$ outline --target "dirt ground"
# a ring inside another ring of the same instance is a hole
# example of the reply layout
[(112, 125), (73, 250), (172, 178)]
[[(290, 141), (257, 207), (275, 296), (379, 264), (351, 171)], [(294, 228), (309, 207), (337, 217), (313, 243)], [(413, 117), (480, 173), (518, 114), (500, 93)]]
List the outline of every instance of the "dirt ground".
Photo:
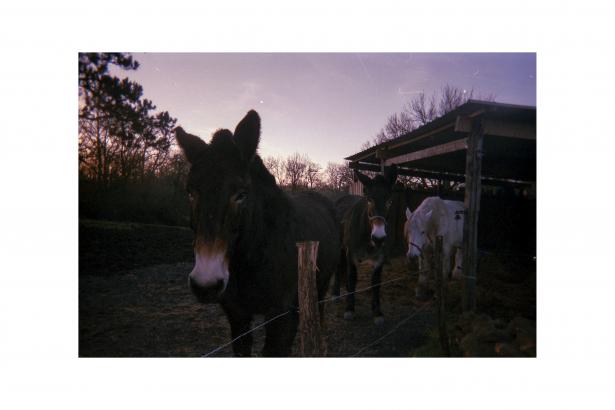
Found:
[[(192, 267), (191, 232), (185, 228), (92, 221), (83, 221), (80, 226), (79, 329), (79, 356), (84, 357), (199, 357), (230, 341), (230, 330), (226, 319), (219, 306), (197, 304), (187, 286), (187, 276)], [(384, 267), (382, 281), (399, 280), (381, 285), (381, 299), (385, 322), (382, 326), (374, 326), (370, 307), (371, 290), (357, 294), (356, 315), (352, 321), (343, 320), (344, 300), (326, 303), (326, 327), (327, 355), (331, 357), (385, 357), (438, 356), (435, 303), (417, 301), (414, 297), (416, 274), (411, 274), (404, 258), (395, 258)], [(480, 263), (477, 287), (477, 311), (507, 321), (517, 316), (536, 320), (536, 281), (535, 260), (483, 256)], [(449, 282), (448, 303), (451, 328), (461, 313), (461, 282)], [(359, 269), (357, 289), (370, 287), (370, 270), (367, 265)], [(255, 331), (253, 354), (258, 356), (262, 350), (265, 332), (264, 327)], [(212, 357), (229, 357), (233, 353), (229, 345), (215, 353)], [(253, 328), (264, 320), (258, 316), (253, 323)], [(293, 351), (297, 354), (297, 340)], [(179, 260), (187, 262), (172, 263)]]
[[(199, 357), (230, 341), (230, 328), (219, 305), (203, 305), (196, 303), (187, 286), (187, 275), (192, 267), (190, 263), (160, 265), (131, 270), (108, 276), (82, 274), (80, 278), (79, 353), (80, 357)], [(378, 357), (404, 357), (424, 342), (426, 330), (433, 325), (435, 319), (431, 304), (418, 302), (413, 299), (414, 282), (409, 276), (403, 260), (397, 259), (384, 268), (383, 281), (403, 277), (404, 279), (383, 285), (381, 294), (385, 323), (378, 327), (373, 324), (370, 305), (371, 290), (357, 294), (356, 315), (352, 321), (343, 320), (344, 301), (328, 302), (326, 310), (326, 333), (328, 356), (335, 357), (359, 356)], [(254, 331), (254, 354), (259, 355), (264, 343), (264, 327)], [(369, 286), (369, 269), (365, 267), (360, 270), (357, 290)], [(376, 340), (392, 330), (399, 322), (413, 314), (418, 307), (422, 309), (383, 340), (370, 346)], [(212, 357), (232, 357), (232, 350), (229, 346), (217, 352)], [(262, 322), (263, 317), (256, 317), (253, 327)]]

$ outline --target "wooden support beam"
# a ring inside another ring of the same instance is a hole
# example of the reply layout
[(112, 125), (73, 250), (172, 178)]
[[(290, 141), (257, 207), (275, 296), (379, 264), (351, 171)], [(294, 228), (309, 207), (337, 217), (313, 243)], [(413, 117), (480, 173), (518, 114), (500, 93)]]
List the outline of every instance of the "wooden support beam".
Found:
[(476, 118), (473, 123), (472, 130), (468, 138), (468, 147), (466, 157), (466, 174), (464, 208), (465, 208), (465, 214), (463, 230), (463, 267), (464, 283), (463, 306), (464, 311), (471, 311), (475, 310), (476, 304), (476, 285), (478, 257), (477, 246), (478, 223), (480, 207), (481, 187), (481, 175), (483, 136), (484, 136), (481, 118)]
[(386, 148), (382, 148), (384, 149), (379, 149), (376, 153), (376, 158), (379, 159), (380, 163), (380, 171), (383, 175), (384, 174), (385, 166), (385, 162), (387, 153)]
[(450, 350), (446, 319), (447, 320), (446, 306), (447, 290), (447, 280), (448, 272), (443, 272), (443, 236), (436, 236), (435, 246), (435, 250), (432, 263), (432, 268), (436, 271), (434, 272), (436, 285), (437, 310), (438, 324), (440, 344), (443, 351), (446, 356), (450, 356)]
[[(465, 175), (463, 174), (448, 172), (442, 172), (398, 166), (398, 174), (400, 175), (443, 180), (447, 180), (457, 182), (465, 182)], [(514, 180), (498, 178), (481, 177), (483, 184), (493, 186), (530, 186), (536, 183), (531, 181)], [(381, 167), (377, 164), (361, 162), (351, 162), (348, 166), (352, 169), (371, 171), (380, 172)]]
[(321, 333), (320, 317), (319, 313), (317, 283), (316, 271), (317, 267), (318, 241), (297, 242), (298, 254), (298, 291), (299, 313), (299, 329), (300, 341), (299, 348), (301, 357), (313, 357), (324, 356), (326, 351), (324, 340)]
[(467, 147), (467, 138), (464, 138), (442, 144), (436, 146), (413, 152), (386, 159), (385, 161), (385, 165), (402, 164), (414, 161), (441, 155), (448, 153), (466, 149)]
[[(483, 134), (485, 135), (534, 140), (536, 139), (536, 128), (535, 124), (496, 120), (486, 118), (482, 120), (483, 122)], [(456, 120), (454, 130), (457, 132), (471, 132), (472, 130), (474, 120), (471, 118), (458, 116)]]

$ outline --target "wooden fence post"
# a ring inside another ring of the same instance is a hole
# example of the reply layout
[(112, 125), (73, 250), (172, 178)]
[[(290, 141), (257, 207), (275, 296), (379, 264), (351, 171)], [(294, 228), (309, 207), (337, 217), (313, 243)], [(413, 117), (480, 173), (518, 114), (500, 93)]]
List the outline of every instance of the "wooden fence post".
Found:
[(463, 307), (463, 311), (471, 311), (475, 310), (476, 304), (476, 285), (478, 256), (477, 247), (477, 232), (481, 194), (481, 165), (482, 161), (483, 133), (482, 122), (480, 118), (475, 118), (473, 124), (472, 129), (468, 138), (466, 157), (465, 196), (464, 202), (465, 214), (463, 230), (463, 266), (464, 284)]
[(299, 326), (300, 344), (299, 349), (301, 357), (314, 357), (323, 356), (325, 349), (321, 334), (319, 314), (317, 283), (316, 273), (317, 267), (318, 241), (297, 242), (298, 254), (298, 291), (299, 313)]
[(436, 286), (437, 305), (437, 311), (439, 334), (440, 342), (443, 352), (448, 356), (450, 356), (450, 351), (448, 334), (446, 321), (447, 319), (446, 309), (447, 287), (447, 282), (444, 278), (443, 265), (443, 236), (436, 236), (435, 248), (432, 265), (434, 270)]

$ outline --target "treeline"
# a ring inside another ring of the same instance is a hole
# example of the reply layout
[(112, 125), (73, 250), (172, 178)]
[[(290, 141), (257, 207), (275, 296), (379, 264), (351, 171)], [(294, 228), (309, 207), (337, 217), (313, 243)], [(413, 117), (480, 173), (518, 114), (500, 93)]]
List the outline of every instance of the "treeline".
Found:
[(281, 156), (276, 157), (270, 156), (263, 158), (264, 164), (276, 179), (277, 184), (290, 191), (294, 191), (310, 189), (321, 191), (331, 191), (346, 192), (353, 178), (353, 171), (349, 168), (348, 164), (342, 164), (329, 162), (325, 168), (311, 160), (308, 156), (297, 153), (295, 153), (285, 158)]
[[(139, 64), (129, 53), (80, 53), (78, 58), (79, 70), (79, 210), (81, 218), (102, 219), (173, 225), (189, 225), (189, 207), (185, 187), (188, 165), (175, 143), (174, 128), (178, 125), (176, 119), (167, 111), (158, 110), (155, 104), (144, 96), (144, 91), (141, 85), (127, 78), (119, 78), (111, 73), (111, 67), (128, 72), (139, 69)], [(296, 153), (286, 158), (278, 157), (268, 157), (263, 160), (280, 185), (289, 191), (311, 189), (318, 190), (334, 199), (347, 189), (352, 179), (352, 172), (346, 164), (328, 163), (324, 169), (304, 155)]]
[[(103, 219), (174, 225), (189, 225), (189, 207), (185, 187), (188, 165), (175, 144), (174, 133), (178, 121), (167, 111), (158, 110), (152, 101), (144, 97), (143, 86), (127, 78), (120, 78), (111, 74), (111, 67), (128, 72), (139, 69), (139, 64), (129, 53), (80, 53), (78, 58), (79, 70), (79, 210), (81, 218)], [(334, 199), (347, 192), (354, 175), (348, 164), (330, 162), (324, 167), (302, 154), (295, 153), (286, 157), (266, 157), (262, 159), (281, 187), (289, 191), (316, 190)], [(448, 112), (472, 98), (473, 90), (467, 91), (447, 85), (431, 96), (420, 94), (405, 105), (401, 112), (389, 116), (384, 127), (374, 138), (363, 145), (362, 149), (400, 136)], [(423, 178), (399, 177), (400, 182), (407, 186), (432, 191), (458, 189), (460, 185), (449, 182)]]
[(79, 171), (85, 177), (103, 187), (119, 182), (143, 181), (147, 178), (177, 171), (179, 156), (170, 154), (173, 143), (173, 133), (177, 120), (166, 111), (155, 112), (156, 107), (151, 100), (144, 98), (142, 86), (126, 78), (120, 79), (109, 74), (111, 64), (125, 70), (136, 70), (139, 65), (130, 55), (121, 53), (80, 53), (79, 58)]
[(151, 100), (144, 97), (143, 86), (126, 78), (121, 79), (109, 73), (112, 66), (127, 71), (137, 70), (140, 64), (127, 53), (80, 53), (78, 58), (79, 72), (79, 191), (80, 217), (171, 224), (187, 224), (188, 205), (183, 188), (187, 166), (181, 155), (174, 148), (174, 131), (177, 121), (166, 111), (159, 111)]

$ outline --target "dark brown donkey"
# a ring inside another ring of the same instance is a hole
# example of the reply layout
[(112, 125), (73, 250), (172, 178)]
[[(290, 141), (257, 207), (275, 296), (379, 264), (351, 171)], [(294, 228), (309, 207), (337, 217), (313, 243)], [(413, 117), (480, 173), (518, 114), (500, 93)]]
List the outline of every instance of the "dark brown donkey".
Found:
[(355, 177), (361, 181), (364, 189), (364, 196), (349, 195), (341, 198), (335, 204), (337, 215), (342, 224), (342, 249), (339, 266), (335, 276), (333, 294), (340, 295), (340, 279), (346, 273), (346, 288), (349, 293), (346, 298), (346, 310), (344, 314), (344, 319), (353, 319), (355, 307), (355, 296), (352, 292), (356, 290), (357, 274), (357, 265), (366, 260), (370, 261), (373, 267), (371, 279), (372, 293), (372, 309), (375, 325), (381, 325), (384, 321), (383, 315), (380, 308), (380, 285), (382, 268), (387, 256), (386, 214), (389, 208), (392, 188), (397, 178), (397, 168), (393, 166), (385, 169), (384, 176), (378, 175), (373, 179), (355, 170)]
[[(256, 111), (250, 111), (237, 126), (234, 133), (226, 129), (216, 131), (209, 144), (179, 128), (175, 129), (177, 140), (191, 166), (187, 185), (192, 207), (192, 227), (195, 232), (195, 266), (189, 276), (190, 288), (199, 301), (205, 303), (220, 303), (230, 323), (232, 339), (248, 331), (254, 314), (262, 314), (269, 320), (285, 312), (292, 311), (266, 324), (266, 337), (263, 356), (289, 356), (297, 327), (297, 253), (296, 242), (307, 240), (320, 241), (318, 252), (318, 289), (320, 298), (324, 297), (331, 275), (335, 269), (339, 252), (339, 227), (336, 223), (334, 206), (319, 194), (305, 193), (290, 198), (281, 190), (256, 153), (260, 137), (260, 119)], [(233, 351), (236, 356), (251, 356), (252, 336), (248, 334), (233, 343)]]

